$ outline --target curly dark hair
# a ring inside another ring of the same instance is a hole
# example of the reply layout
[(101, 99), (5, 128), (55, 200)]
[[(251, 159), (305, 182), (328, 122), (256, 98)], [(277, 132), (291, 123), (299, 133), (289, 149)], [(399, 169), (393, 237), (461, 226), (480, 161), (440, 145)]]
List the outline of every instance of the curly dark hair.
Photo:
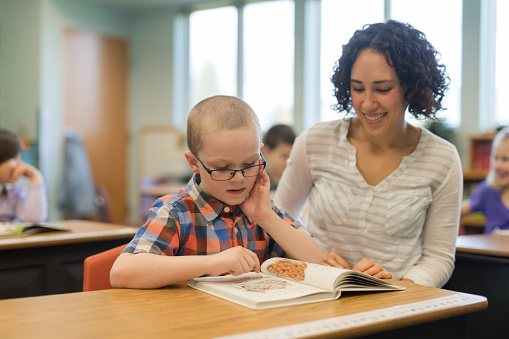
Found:
[(404, 98), (409, 104), (408, 110), (415, 118), (428, 118), (432, 120), (437, 120), (436, 113), (442, 109), (446, 109), (442, 105), (442, 101), (449, 85), (450, 79), (446, 72), (446, 66), (438, 63), (440, 55), (426, 39), (425, 34), (407, 23), (390, 20), (385, 23), (368, 24), (356, 31), (347, 44), (343, 45), (343, 54), (335, 64), (331, 80), (335, 87), (334, 93), (339, 103), (331, 107), (339, 112), (344, 111), (348, 113), (353, 110), (350, 89), (350, 80), (352, 67), (360, 52), (368, 48), (374, 49), (385, 56), (388, 64), (395, 69), (401, 85), (405, 91)]

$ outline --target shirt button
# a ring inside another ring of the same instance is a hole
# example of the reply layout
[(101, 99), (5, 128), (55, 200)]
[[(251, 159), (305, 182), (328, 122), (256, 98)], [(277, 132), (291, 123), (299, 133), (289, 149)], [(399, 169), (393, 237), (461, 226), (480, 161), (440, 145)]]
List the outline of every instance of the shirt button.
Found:
[(224, 213), (225, 211), (226, 213), (230, 212), (230, 208), (229, 207), (225, 207), (224, 209)]

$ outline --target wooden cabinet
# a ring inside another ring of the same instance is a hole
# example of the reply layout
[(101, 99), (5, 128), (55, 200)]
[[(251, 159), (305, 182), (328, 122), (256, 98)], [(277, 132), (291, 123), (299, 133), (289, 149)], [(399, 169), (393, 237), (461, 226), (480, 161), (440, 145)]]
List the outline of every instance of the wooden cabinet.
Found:
[[(490, 162), (491, 147), (493, 139), (496, 135), (496, 131), (472, 136), (469, 140), (469, 167), (463, 170), (464, 192), (464, 196), (467, 197), (471, 194), (479, 182), (486, 179), (489, 170)], [(474, 233), (482, 233), (485, 225), (485, 220), (483, 216), (479, 214), (474, 214), (461, 219), (461, 222), (467, 234)]]

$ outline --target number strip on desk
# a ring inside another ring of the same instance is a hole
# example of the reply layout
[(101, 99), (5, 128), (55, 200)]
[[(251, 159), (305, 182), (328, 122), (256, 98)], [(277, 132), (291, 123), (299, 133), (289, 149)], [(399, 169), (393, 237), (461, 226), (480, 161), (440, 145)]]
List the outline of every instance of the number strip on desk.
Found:
[(454, 295), (443, 297), (386, 308), (330, 318), (314, 321), (262, 330), (217, 338), (215, 339), (242, 339), (297, 338), (313, 336), (352, 328), (403, 317), (425, 313), (436, 310), (446, 309), (484, 300), (485, 298), (479, 296), (459, 293)]

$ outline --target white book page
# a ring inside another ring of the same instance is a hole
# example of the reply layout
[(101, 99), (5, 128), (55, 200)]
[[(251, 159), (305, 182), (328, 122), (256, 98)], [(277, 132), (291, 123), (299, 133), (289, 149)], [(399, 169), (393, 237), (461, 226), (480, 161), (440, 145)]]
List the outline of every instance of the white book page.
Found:
[(199, 289), (215, 292), (221, 295), (231, 295), (247, 299), (255, 300), (258, 302), (266, 302), (297, 298), (314, 294), (327, 293), (327, 291), (287, 279), (283, 279), (266, 274), (250, 272), (239, 276), (230, 276), (232, 275), (213, 277), (200, 277), (194, 279), (189, 283)]
[(263, 273), (272, 274), (281, 274), (281, 272), (273, 271), (274, 266), (276, 268), (283, 266), (287, 266), (281, 269), (285, 272), (294, 271), (294, 275), (286, 276), (290, 279), (294, 279), (302, 283), (313, 286), (333, 292), (336, 280), (340, 274), (351, 271), (350, 270), (342, 269), (323, 265), (319, 265), (311, 263), (307, 263), (296, 261), (290, 259), (276, 258), (270, 258), (264, 262), (261, 268)]

